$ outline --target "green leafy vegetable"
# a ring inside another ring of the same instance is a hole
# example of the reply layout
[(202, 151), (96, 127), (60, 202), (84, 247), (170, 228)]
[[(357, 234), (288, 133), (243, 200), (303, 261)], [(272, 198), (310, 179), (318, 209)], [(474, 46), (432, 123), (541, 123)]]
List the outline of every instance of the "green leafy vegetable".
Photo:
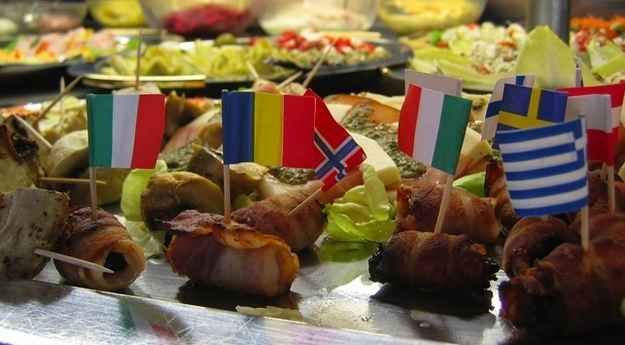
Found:
[(163, 242), (164, 244), (165, 231), (161, 231), (153, 232), (149, 231), (143, 222), (126, 221), (126, 226), (128, 233), (132, 240), (144, 249), (145, 259), (163, 254), (164, 249)]
[(468, 175), (454, 181), (452, 186), (463, 189), (479, 197), (485, 197), (485, 172), (480, 172), (474, 174)]
[(129, 221), (142, 221), (141, 210), (141, 195), (147, 186), (150, 179), (155, 173), (167, 171), (167, 166), (165, 162), (158, 159), (155, 169), (135, 169), (131, 171), (124, 181), (122, 191), (121, 204), (121, 208), (124, 215)]
[(520, 53), (516, 68), (516, 74), (535, 75), (537, 84), (542, 88), (555, 89), (575, 86), (575, 82), (576, 66), (574, 53), (566, 43), (565, 43), (546, 26), (539, 26), (530, 32), (527, 40)]
[(384, 242), (390, 237), (395, 228), (394, 216), (395, 211), (382, 182), (378, 177), (373, 167), (365, 164), (362, 168), (363, 172), (364, 185), (355, 187), (348, 191), (343, 197), (338, 199), (333, 203), (325, 207), (325, 211), (328, 217), (326, 231), (331, 238), (338, 241), (357, 242)]
[(320, 261), (348, 262), (361, 260), (371, 256), (376, 249), (378, 244), (374, 242), (351, 242), (339, 241), (329, 238), (325, 238), (320, 247), (319, 254)]

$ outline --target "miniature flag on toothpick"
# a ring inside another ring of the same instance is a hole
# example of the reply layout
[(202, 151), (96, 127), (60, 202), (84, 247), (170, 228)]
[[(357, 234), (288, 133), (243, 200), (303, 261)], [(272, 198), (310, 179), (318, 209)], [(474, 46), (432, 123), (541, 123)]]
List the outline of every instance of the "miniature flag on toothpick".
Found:
[(400, 113), (398, 136), (398, 143), (401, 150), (415, 160), (448, 173), (447, 182), (443, 194), (434, 232), (440, 233), (442, 229), (444, 218), (453, 186), (453, 180), (465, 135), (471, 109), (471, 101), (456, 96), (448, 95), (441, 92), (414, 85), (410, 85)]
[(484, 126), (482, 132), (482, 140), (492, 140), (495, 136), (497, 128), (498, 117), (503, 101), (504, 85), (509, 84), (528, 87), (532, 87), (534, 83), (535, 77), (531, 76), (518, 75), (514, 77), (503, 78), (497, 81), (486, 110)]
[(532, 128), (548, 126), (555, 123), (559, 123), (565, 120), (567, 97), (566, 93), (559, 92), (509, 84), (505, 84), (501, 106), (498, 117), (497, 131)]
[[(608, 204), (610, 213), (614, 214), (616, 209), (615, 176), (615, 159), (620, 123), (620, 118), (625, 90), (625, 84), (615, 84), (587, 87), (569, 88), (560, 90), (569, 94), (569, 101), (567, 107), (567, 118), (573, 118), (581, 114), (587, 118), (589, 160), (602, 161), (607, 172), (608, 180)], [(603, 100), (594, 97), (592, 102), (589, 95), (602, 95)], [(609, 113), (606, 109), (605, 97), (609, 97)]]
[(471, 102), (459, 97), (447, 95), (440, 92), (414, 85), (411, 85), (401, 110), (398, 135), (398, 143), (401, 150), (415, 160), (444, 171), (450, 175), (454, 175), (458, 161), (471, 109)]
[(517, 214), (522, 217), (533, 216), (541, 216), (575, 212), (582, 209), (582, 241), (584, 248), (588, 249), (588, 188), (586, 155), (585, 151), (586, 143), (586, 135), (585, 126), (582, 119), (544, 127), (520, 130), (514, 130), (498, 132), (498, 141), (501, 152), (508, 192), (513, 206)]
[(281, 166), (297, 168), (314, 168), (314, 163), (312, 159), (315, 155), (316, 150), (314, 142), (315, 102), (314, 97), (250, 92), (229, 92), (222, 95), (222, 113), (224, 165), (224, 217), (226, 224), (230, 222), (231, 205), (230, 200), (229, 165), (242, 162), (254, 162), (267, 166)]
[(314, 97), (316, 103), (315, 126), (315, 136), (314, 140), (316, 149), (314, 160), (315, 162), (315, 174), (317, 178), (323, 181), (324, 185), (323, 190), (327, 190), (333, 186), (355, 168), (357, 168), (366, 158), (365, 152), (356, 142), (346, 129), (334, 120), (323, 99), (309, 89), (304, 95)]
[(410, 85), (417, 85), (425, 87), (429, 89), (441, 92), (448, 95), (461, 97), (463, 81), (461, 80), (440, 75), (421, 73), (408, 69), (404, 70), (405, 88), (405, 92), (407, 95)]
[(222, 96), (223, 129), (224, 141), (224, 163), (229, 164), (244, 162), (252, 162), (271, 167), (283, 166), (297, 168), (313, 168), (311, 157), (315, 154), (314, 137), (315, 101), (313, 97), (264, 93), (242, 92), (229, 92)]
[(87, 95), (89, 142), (90, 167), (118, 168), (132, 168), (153, 169), (160, 151), (165, 127), (165, 97), (161, 94), (121, 94), (113, 95), (109, 94), (95, 95)]

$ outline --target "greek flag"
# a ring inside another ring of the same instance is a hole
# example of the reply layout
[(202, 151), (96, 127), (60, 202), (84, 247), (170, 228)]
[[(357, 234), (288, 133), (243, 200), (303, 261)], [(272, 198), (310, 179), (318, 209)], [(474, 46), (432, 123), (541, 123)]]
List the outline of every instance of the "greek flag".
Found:
[(518, 215), (522, 217), (568, 213), (577, 211), (588, 204), (588, 194), (586, 152), (586, 136), (585, 125), (582, 119), (538, 128), (504, 131), (497, 132), (497, 138), (501, 152), (508, 189), (513, 206)]
[(498, 80), (493, 91), (492, 95), (486, 110), (484, 127), (482, 131), (482, 140), (489, 140), (494, 138), (497, 128), (498, 118), (497, 116), (501, 108), (503, 100), (504, 88), (505, 84), (510, 84), (529, 87), (533, 86), (535, 78), (534, 76), (517, 75), (517, 76), (505, 78)]

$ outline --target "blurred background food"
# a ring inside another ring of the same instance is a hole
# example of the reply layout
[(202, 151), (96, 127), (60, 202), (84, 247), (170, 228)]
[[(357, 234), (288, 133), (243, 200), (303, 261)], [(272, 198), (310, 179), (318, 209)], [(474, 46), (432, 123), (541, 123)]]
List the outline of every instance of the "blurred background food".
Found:
[(375, 20), (379, 4), (378, 0), (278, 0), (260, 0), (259, 22), (264, 31), (270, 34), (277, 34), (287, 31), (299, 31), (304, 29), (323, 30), (366, 30), (370, 29)]
[(107, 27), (121, 27), (125, 28), (132, 27), (138, 27), (143, 26), (145, 22), (142, 9), (139, 0), (88, 0), (89, 12), (92, 17), (100, 24)]

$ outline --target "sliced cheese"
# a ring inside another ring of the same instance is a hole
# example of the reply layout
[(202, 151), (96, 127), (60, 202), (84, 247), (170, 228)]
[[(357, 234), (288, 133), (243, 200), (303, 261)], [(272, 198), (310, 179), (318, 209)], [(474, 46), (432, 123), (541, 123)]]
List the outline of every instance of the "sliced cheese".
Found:
[(461, 152), (461, 155), (473, 161), (478, 161), (491, 154), (492, 153), (492, 149), (488, 142), (481, 140), (481, 135), (476, 131), (468, 127), (467, 128)]
[(358, 144), (362, 147), (368, 157), (363, 164), (369, 164), (374, 168), (378, 176), (387, 187), (395, 186), (399, 184), (401, 179), (399, 169), (391, 158), (376, 141), (360, 134), (354, 133), (350, 133)]
[(328, 103), (327, 106), (330, 112), (335, 120), (341, 124), (342, 120), (352, 107), (352, 105), (336, 103)]
[(622, 167), (621, 165), (621, 167), (618, 173), (618, 174), (621, 178), (621, 179), (625, 181), (625, 162)]

